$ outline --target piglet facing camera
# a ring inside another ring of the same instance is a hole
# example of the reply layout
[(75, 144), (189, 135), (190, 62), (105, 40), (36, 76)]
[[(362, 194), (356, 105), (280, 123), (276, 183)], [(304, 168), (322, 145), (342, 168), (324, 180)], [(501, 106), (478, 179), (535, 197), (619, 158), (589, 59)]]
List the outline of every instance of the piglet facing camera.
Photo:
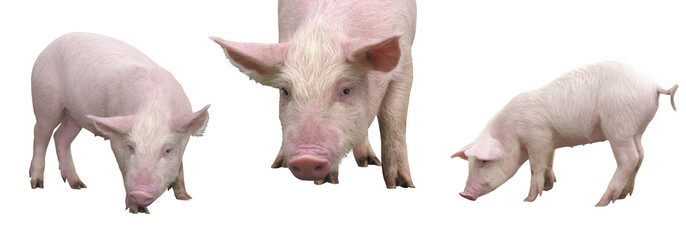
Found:
[(173, 188), (176, 199), (187, 200), (191, 198), (186, 191), (183, 174), (182, 157), (190, 136), (202, 136), (209, 119), (208, 105), (196, 112), (192, 112), (191, 105), (181, 86), (169, 72), (160, 67), (138, 50), (122, 41), (99, 35), (87, 33), (69, 33), (55, 40), (40, 54), (34, 66), (32, 76), (32, 97), (35, 116), (33, 159), (29, 170), (32, 188), (43, 188), (46, 149), (55, 128), (60, 125), (53, 135), (62, 178), (75, 190), (86, 187), (77, 174), (72, 159), (70, 145), (82, 128), (109, 140), (124, 180), (126, 208), (132, 213), (144, 212), (149, 213), (147, 206), (156, 200), (166, 189)]
[(514, 175), (524, 162), (529, 161), (532, 174), (530, 192), (524, 201), (533, 201), (545, 191), (552, 189), (556, 178), (552, 168), (554, 151), (557, 148), (580, 145), (608, 140), (617, 162), (617, 169), (605, 193), (596, 206), (604, 206), (633, 193), (635, 177), (644, 157), (644, 152), (641, 142), (642, 135), (657, 111), (660, 94), (670, 95), (671, 106), (675, 111), (674, 97), (678, 84), (669, 89), (662, 89), (651, 77), (631, 66), (621, 62), (609, 61), (589, 65), (570, 71), (540, 89), (523, 93), (515, 97), (499, 112), (490, 121), (474, 142), (466, 146), (453, 155), (469, 161), (469, 174), (465, 190), (459, 194), (466, 199), (473, 200), (494, 190)]

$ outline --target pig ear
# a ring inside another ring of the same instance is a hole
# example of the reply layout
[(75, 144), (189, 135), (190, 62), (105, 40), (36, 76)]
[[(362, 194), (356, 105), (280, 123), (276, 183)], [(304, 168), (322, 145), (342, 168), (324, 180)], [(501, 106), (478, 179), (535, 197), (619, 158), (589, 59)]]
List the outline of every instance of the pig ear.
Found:
[(208, 109), (211, 105), (206, 105), (204, 108), (196, 112), (176, 117), (172, 121), (172, 126), (175, 131), (181, 133), (189, 133), (194, 136), (202, 136), (209, 120), (209, 116)]
[(366, 65), (377, 71), (388, 72), (392, 71), (398, 64), (402, 53), (401, 52), (399, 42), (401, 35), (396, 35), (391, 37), (383, 39), (373, 39), (361, 40), (350, 43), (346, 46), (349, 53), (348, 57), (348, 61), (355, 64)]
[(218, 37), (209, 37), (221, 46), (226, 56), (231, 62), (234, 65), (240, 69), (240, 71), (247, 75), (252, 79), (261, 84), (271, 86), (275, 85), (272, 81), (282, 66), (291, 43), (266, 44), (254, 43), (241, 43), (228, 41)]
[(496, 160), (502, 157), (503, 153), (502, 148), (502, 144), (498, 140), (491, 138), (487, 138), (477, 142), (475, 142), (472, 147), (464, 152), (467, 157), (471, 157), (473, 156), (480, 160)]
[(98, 117), (90, 115), (85, 116), (92, 120), (97, 130), (106, 136), (110, 136), (116, 134), (125, 134), (130, 132), (136, 119), (135, 115), (122, 116), (108, 117)]
[(465, 154), (465, 151), (471, 148), (473, 144), (474, 143), (471, 143), (464, 147), (460, 150), (451, 156), (451, 158), (459, 157), (465, 160), (468, 160), (468, 158)]

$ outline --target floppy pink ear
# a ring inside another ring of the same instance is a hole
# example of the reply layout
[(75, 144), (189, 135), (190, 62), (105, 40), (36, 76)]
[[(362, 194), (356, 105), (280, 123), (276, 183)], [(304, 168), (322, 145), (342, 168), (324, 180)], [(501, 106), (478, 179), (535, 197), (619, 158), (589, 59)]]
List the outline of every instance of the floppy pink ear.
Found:
[(503, 154), (502, 145), (498, 140), (491, 138), (486, 138), (482, 140), (474, 143), (473, 147), (463, 153), (467, 156), (474, 156), (480, 160), (496, 160), (502, 157)]
[(383, 72), (391, 72), (398, 64), (402, 53), (400, 48), (399, 41), (401, 35), (395, 35), (388, 38), (382, 39), (374, 39), (360, 40), (348, 44), (346, 49), (349, 53), (348, 57), (348, 61), (355, 64), (366, 65), (371, 67), (372, 69)]
[(206, 105), (204, 108), (196, 112), (176, 117), (172, 121), (172, 129), (177, 132), (182, 133), (189, 133), (194, 136), (202, 136), (209, 120), (209, 116), (208, 109), (211, 105)]
[(451, 156), (451, 158), (459, 157), (465, 160), (469, 160), (468, 159), (467, 155), (465, 155), (465, 151), (472, 147), (473, 143), (471, 143), (469, 144)]
[(90, 115), (85, 116), (93, 121), (95, 126), (97, 130), (106, 136), (110, 136), (114, 134), (124, 134), (130, 132), (136, 119), (135, 115), (122, 116), (108, 117), (98, 117)]
[(230, 62), (241, 70), (240, 71), (247, 75), (252, 79), (261, 84), (269, 86), (273, 86), (271, 81), (280, 70), (282, 66), (291, 43), (264, 44), (258, 43), (243, 43), (228, 41), (218, 37), (209, 37), (221, 46)]

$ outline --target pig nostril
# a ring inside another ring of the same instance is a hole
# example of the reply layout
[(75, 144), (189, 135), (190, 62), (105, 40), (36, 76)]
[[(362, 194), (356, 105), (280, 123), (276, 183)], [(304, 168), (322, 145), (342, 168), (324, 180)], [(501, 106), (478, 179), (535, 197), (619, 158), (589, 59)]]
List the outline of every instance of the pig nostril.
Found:
[(301, 168), (295, 167), (297, 166), (292, 166), (292, 169), (298, 172), (302, 171), (299, 169)]
[(317, 168), (316, 166), (314, 170), (317, 171), (321, 170), (323, 167), (321, 166), (317, 166)]

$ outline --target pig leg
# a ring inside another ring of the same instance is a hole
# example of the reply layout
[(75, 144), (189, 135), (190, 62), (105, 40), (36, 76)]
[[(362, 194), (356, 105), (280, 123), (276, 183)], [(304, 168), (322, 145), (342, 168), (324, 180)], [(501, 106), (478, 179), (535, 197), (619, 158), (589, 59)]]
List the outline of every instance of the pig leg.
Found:
[[(367, 167), (369, 164), (374, 165), (381, 165), (381, 163), (376, 156), (373, 151), (369, 142), (368, 137), (365, 137), (362, 143), (358, 145), (353, 148), (353, 154), (359, 167)], [(334, 184), (338, 184), (339, 182), (338, 180), (339, 168), (337, 164), (334, 168), (333, 166), (330, 171), (324, 179), (320, 180), (316, 180), (313, 182), (317, 185), (321, 185), (327, 182)]]
[(627, 184), (622, 192), (619, 197), (619, 199), (624, 199), (627, 195), (631, 195), (633, 192), (635, 178), (644, 158), (644, 153), (641, 142), (642, 133), (638, 134), (634, 136), (634, 141), (639, 157), (638, 162), (632, 174), (629, 179)]
[(358, 145), (353, 148), (353, 154), (359, 167), (366, 167), (369, 165), (374, 165), (381, 166), (381, 163), (374, 153), (369, 141), (368, 137), (365, 137), (362, 143)]
[(382, 169), (383, 175), (387, 188), (393, 189), (397, 186), (414, 188), (411, 178), (407, 154), (406, 137), (406, 123), (409, 99), (412, 82), (412, 64), (410, 59), (408, 64), (404, 64), (402, 72), (393, 80), (389, 84), (380, 109), (378, 115), (382, 147)]
[(71, 151), (71, 144), (82, 128), (72, 117), (65, 113), (61, 124), (54, 134), (55, 146), (59, 163), (59, 169), (60, 169), (63, 181), (67, 181), (72, 189), (77, 189), (86, 188), (86, 186), (80, 179), (75, 169), (73, 162)]
[(185, 185), (185, 183), (182, 162), (179, 169), (179, 172), (175, 181), (171, 184), (170, 188), (174, 188), (173, 189), (176, 199), (181, 200), (189, 200), (193, 198), (186, 192)]
[(283, 143), (282, 146), (275, 160), (271, 166), (271, 168), (281, 168), (279, 167), (287, 168), (287, 161), (285, 161), (285, 158), (283, 152)]
[(529, 202), (534, 201), (537, 197), (541, 195), (545, 188), (546, 176), (549, 167), (552, 163), (553, 158), (554, 154), (554, 147), (550, 143), (543, 142), (539, 143), (535, 143), (529, 145), (532, 147), (528, 149), (528, 155), (530, 156), (529, 163), (530, 161), (531, 175), (532, 173), (530, 191), (527, 197), (523, 200)]
[(339, 183), (338, 178), (339, 169), (338, 165), (334, 165), (336, 166), (332, 166), (330, 171), (324, 179), (320, 180), (316, 180), (313, 182), (317, 185), (320, 185), (325, 183), (328, 182), (333, 184), (337, 184)]
[(548, 191), (552, 189), (554, 184), (555, 181), (556, 183), (556, 178), (554, 173), (553, 170), (553, 158), (551, 158), (548, 162), (547, 167), (545, 171), (545, 179), (543, 191)]
[(60, 107), (58, 101), (50, 101), (54, 99), (47, 99), (47, 101), (42, 101), (39, 99), (34, 98), (34, 110), (36, 114), (36, 122), (34, 130), (33, 155), (29, 172), (30, 180), (32, 189), (39, 188), (43, 188), (46, 151), (53, 131), (57, 126), (62, 116), (62, 107)]
[(639, 159), (639, 154), (633, 138), (618, 140), (610, 140), (610, 144), (617, 162), (617, 168), (613, 177), (606, 191), (596, 206), (607, 206), (611, 201), (613, 202), (619, 198), (629, 179), (636, 169)]
[(128, 193), (127, 196), (125, 198), (126, 206), (125, 210), (128, 209), (130, 213), (137, 214), (140, 212), (140, 213), (144, 213), (148, 214), (150, 213), (147, 207), (143, 207), (136, 204), (129, 198)]

